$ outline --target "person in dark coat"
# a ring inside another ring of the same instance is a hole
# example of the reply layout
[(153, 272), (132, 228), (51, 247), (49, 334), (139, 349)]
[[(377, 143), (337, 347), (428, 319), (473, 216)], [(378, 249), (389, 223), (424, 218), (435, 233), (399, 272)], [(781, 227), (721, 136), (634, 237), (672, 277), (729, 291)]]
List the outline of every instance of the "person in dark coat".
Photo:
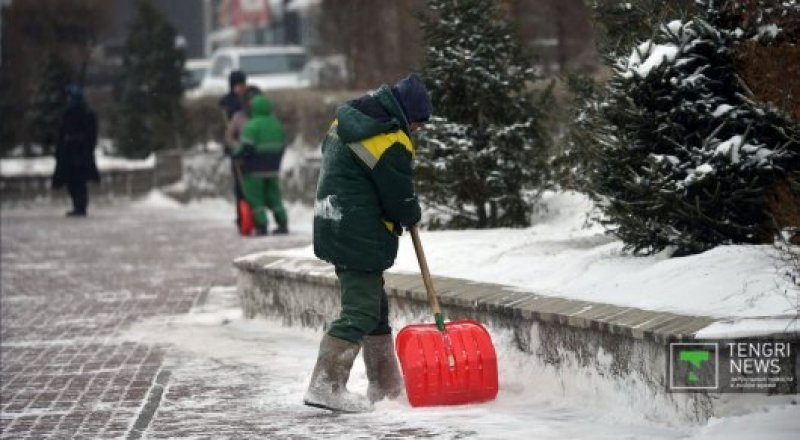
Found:
[(68, 103), (63, 116), (58, 136), (55, 155), (56, 166), (52, 182), (53, 188), (57, 189), (66, 186), (72, 200), (73, 208), (66, 216), (79, 217), (87, 216), (88, 198), (87, 181), (99, 182), (100, 176), (96, 166), (94, 152), (97, 142), (97, 122), (95, 114), (88, 106), (84, 99), (80, 87), (71, 83), (67, 88)]
[(288, 234), (288, 220), (287, 213), (282, 201), (279, 182), (280, 164), (286, 145), (286, 134), (282, 123), (274, 116), (271, 102), (263, 94), (256, 94), (246, 105), (250, 114), (250, 118), (242, 130), (238, 145), (231, 155), (240, 160), (243, 195), (251, 206), (255, 225), (256, 235), (267, 235), (269, 209), (273, 214), (278, 227), (271, 232), (275, 234)]
[[(343, 412), (362, 412), (371, 410), (373, 401), (401, 396), (404, 385), (395, 354), (391, 327), (389, 321), (389, 306), (384, 287), (383, 272), (394, 264), (398, 248), (398, 238), (404, 227), (410, 227), (419, 222), (422, 212), (415, 192), (413, 163), (416, 152), (410, 133), (430, 118), (432, 103), (424, 83), (417, 75), (411, 74), (391, 87), (383, 85), (373, 92), (339, 106), (336, 117), (322, 145), (322, 163), (314, 207), (313, 242), (315, 256), (334, 264), (341, 289), (341, 307), (339, 317), (329, 324), (321, 342), (316, 363), (304, 400), (307, 405)], [(362, 347), (368, 382), (367, 396), (349, 392), (346, 386), (353, 363)]]
[(247, 78), (245, 72), (239, 70), (230, 72), (229, 77), (229, 92), (220, 99), (218, 104), (223, 113), (224, 118), (226, 123), (231, 120), (234, 114), (243, 109), (245, 93), (247, 88), (246, 82)]
[[(229, 139), (229, 133), (235, 133), (238, 137), (237, 125), (241, 122), (236, 120), (235, 116), (245, 110), (244, 106), (247, 96), (246, 73), (240, 70), (234, 70), (229, 75), (229, 92), (220, 99), (218, 104), (222, 113), (225, 124), (225, 141), (223, 147), (226, 155), (230, 156), (233, 150), (236, 146), (236, 139)], [(234, 177), (233, 181), (234, 189), (234, 205), (238, 207), (240, 200), (244, 198), (244, 194), (239, 182), (235, 161), (230, 159), (231, 172)], [(239, 210), (237, 208), (235, 224), (241, 225), (241, 219)]]

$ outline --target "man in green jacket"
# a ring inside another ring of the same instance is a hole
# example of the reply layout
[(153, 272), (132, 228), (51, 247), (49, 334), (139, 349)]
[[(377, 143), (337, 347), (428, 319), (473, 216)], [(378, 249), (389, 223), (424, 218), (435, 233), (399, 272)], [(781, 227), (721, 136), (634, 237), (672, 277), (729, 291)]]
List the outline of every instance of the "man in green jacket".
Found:
[(233, 150), (232, 156), (241, 160), (242, 186), (243, 193), (252, 210), (257, 235), (266, 235), (268, 224), (267, 209), (272, 211), (278, 228), (272, 230), (274, 234), (288, 234), (288, 217), (282, 202), (279, 183), (280, 162), (285, 149), (286, 139), (284, 128), (280, 121), (272, 115), (272, 104), (265, 96), (258, 94), (250, 100), (250, 117), (240, 136), (240, 144)]
[[(367, 95), (339, 106), (335, 119), (322, 145), (323, 160), (316, 196), (313, 241), (316, 256), (333, 264), (341, 286), (341, 312), (339, 318), (331, 323), (321, 342), (317, 361), (304, 401), (307, 405), (345, 412), (364, 412), (372, 409), (372, 403), (386, 397), (394, 398), (402, 393), (404, 386), (395, 355), (388, 315), (388, 303), (384, 288), (383, 272), (395, 263), (401, 229), (419, 223), (421, 214), (414, 188), (412, 162), (416, 152), (409, 135), (411, 131), (429, 118), (432, 110), (430, 98), (424, 84), (417, 75), (412, 74), (390, 87), (384, 85)], [(369, 385), (366, 396), (348, 392), (346, 386), (352, 365), (362, 345)]]

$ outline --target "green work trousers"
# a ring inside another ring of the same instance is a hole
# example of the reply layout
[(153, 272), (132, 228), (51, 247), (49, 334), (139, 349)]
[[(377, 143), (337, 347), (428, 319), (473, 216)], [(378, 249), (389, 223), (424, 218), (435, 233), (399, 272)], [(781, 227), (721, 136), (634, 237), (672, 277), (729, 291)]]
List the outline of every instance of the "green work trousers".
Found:
[(327, 331), (328, 335), (355, 343), (360, 343), (365, 335), (372, 336), (390, 334), (392, 330), (389, 324), (388, 313), (388, 302), (384, 287), (383, 272), (366, 272), (342, 269), (337, 267), (336, 271), (341, 287), (341, 309), (340, 316), (331, 323)]
[(272, 210), (276, 223), (280, 226), (288, 226), (288, 220), (287, 214), (282, 202), (279, 181), (279, 177), (267, 177), (245, 174), (243, 177), (243, 188), (244, 197), (250, 205), (252, 210), (255, 224), (259, 227), (266, 228), (268, 224), (267, 209)]

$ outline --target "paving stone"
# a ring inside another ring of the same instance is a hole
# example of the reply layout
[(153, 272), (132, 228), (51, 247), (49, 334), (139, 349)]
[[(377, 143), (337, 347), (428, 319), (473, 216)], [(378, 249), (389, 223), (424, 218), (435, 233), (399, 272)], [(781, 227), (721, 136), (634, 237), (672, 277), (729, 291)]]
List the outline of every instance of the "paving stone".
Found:
[[(177, 210), (171, 215), (160, 215), (144, 210), (113, 208), (93, 210), (89, 218), (74, 221), (49, 208), (2, 211), (2, 259), (0, 309), (0, 334), (3, 359), (0, 392), (2, 400), (1, 438), (124, 438), (137, 417), (167, 353), (156, 341), (138, 344), (115, 339), (133, 323), (154, 316), (187, 313), (202, 287), (234, 284), (230, 263), (237, 255), (255, 250), (257, 242), (240, 239), (233, 229), (218, 224), (192, 220)], [(281, 246), (299, 245), (308, 239), (287, 238)], [(122, 407), (127, 412), (114, 412)]]
[[(322, 434), (334, 438), (375, 438), (374, 424), (355, 418), (349, 423), (300, 405), (288, 408), (259, 403), (274, 391), (271, 384), (282, 379), (267, 376), (257, 368), (216, 363), (178, 367), (179, 351), (158, 341), (131, 342), (119, 339), (133, 324), (154, 317), (187, 313), (205, 288), (235, 285), (234, 257), (270, 248), (306, 245), (309, 238), (295, 236), (249, 240), (239, 237), (230, 224), (193, 217), (176, 209), (167, 211), (114, 206), (93, 210), (87, 219), (65, 219), (62, 212), (47, 207), (30, 210), (2, 210), (1, 251), (0, 337), (2, 341), (0, 438), (29, 439), (168, 438), (312, 438)], [(410, 427), (400, 421), (380, 426), (387, 438), (467, 438), (468, 433)], [(307, 265), (320, 283), (335, 284), (333, 272), (323, 264)], [(419, 276), (409, 276), (417, 288), (422, 286)], [(152, 400), (155, 406), (151, 414), (143, 410)], [(296, 270), (295, 278), (309, 277)]]

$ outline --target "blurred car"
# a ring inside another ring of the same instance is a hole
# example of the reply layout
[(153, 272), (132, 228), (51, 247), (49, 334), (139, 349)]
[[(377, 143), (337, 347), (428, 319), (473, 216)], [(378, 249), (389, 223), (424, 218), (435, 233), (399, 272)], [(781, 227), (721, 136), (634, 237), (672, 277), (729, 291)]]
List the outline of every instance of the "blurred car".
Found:
[(339, 89), (346, 88), (348, 79), (347, 66), (347, 60), (345, 56), (340, 54), (333, 55), (310, 57), (303, 71), (302, 76), (311, 86), (315, 87), (331, 89)]
[(258, 86), (261, 90), (302, 88), (310, 86), (310, 81), (302, 74), (307, 60), (305, 49), (300, 46), (263, 46), (261, 47), (226, 47), (216, 50), (210, 58), (210, 65), (198, 88), (190, 92), (190, 97), (195, 97), (212, 95), (217, 96), (227, 93), (229, 89), (228, 76), (233, 70), (243, 70), (247, 75), (247, 84)]
[(211, 62), (207, 59), (190, 59), (186, 61), (185, 69), (187, 74), (184, 81), (184, 89), (189, 90), (199, 87), (204, 77), (205, 77)]

